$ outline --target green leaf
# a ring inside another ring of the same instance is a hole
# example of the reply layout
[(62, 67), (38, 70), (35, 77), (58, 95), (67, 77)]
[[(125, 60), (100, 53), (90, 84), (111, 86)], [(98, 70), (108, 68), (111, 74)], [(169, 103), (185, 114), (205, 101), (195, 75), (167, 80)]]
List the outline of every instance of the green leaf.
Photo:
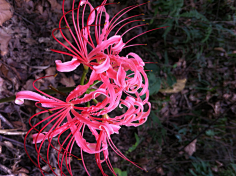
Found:
[(145, 64), (145, 68), (148, 70), (152, 70), (153, 73), (158, 73), (160, 69), (159, 68), (156, 64)]
[(194, 176), (197, 176), (192, 169), (189, 169), (190, 173)]
[(208, 20), (205, 16), (201, 14), (197, 11), (195, 10), (191, 10), (191, 11), (180, 14), (180, 17), (193, 18), (197, 18), (195, 19), (201, 20), (207, 22), (208, 22)]
[(135, 150), (139, 144), (140, 142), (140, 140), (137, 134), (135, 132), (135, 137), (136, 141), (135, 144), (128, 149), (128, 152), (131, 152)]
[(206, 133), (206, 135), (210, 136), (214, 136), (215, 134), (213, 130), (207, 130)]
[(155, 114), (152, 110), (150, 115), (152, 119), (155, 124), (158, 123), (156, 124), (161, 125), (161, 123), (159, 119), (156, 114)]
[(149, 84), (149, 94), (152, 95), (158, 93), (159, 89), (160, 91), (161, 85), (161, 79), (156, 77), (156, 76), (153, 72), (149, 72), (148, 74)]
[[(118, 174), (118, 176), (127, 176), (127, 171), (122, 171), (118, 168), (113, 168), (116, 174)], [(113, 175), (114, 175), (114, 174), (113, 173)]]

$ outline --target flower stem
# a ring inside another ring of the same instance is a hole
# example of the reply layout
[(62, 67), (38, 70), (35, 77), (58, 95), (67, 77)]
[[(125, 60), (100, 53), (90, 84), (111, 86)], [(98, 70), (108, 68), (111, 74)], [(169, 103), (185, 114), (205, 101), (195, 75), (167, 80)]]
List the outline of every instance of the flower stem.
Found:
[(80, 85), (84, 85), (84, 83), (86, 75), (88, 72), (89, 67), (85, 65), (83, 65), (84, 67), (83, 73), (81, 78)]

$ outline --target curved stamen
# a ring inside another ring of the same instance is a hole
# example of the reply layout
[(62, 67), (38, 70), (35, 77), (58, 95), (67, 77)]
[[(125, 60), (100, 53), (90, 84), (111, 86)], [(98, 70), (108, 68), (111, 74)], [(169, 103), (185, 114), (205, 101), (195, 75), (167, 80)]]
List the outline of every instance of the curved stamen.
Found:
[[(73, 57), (76, 56), (80, 56), (78, 55), (79, 53), (82, 58), (81, 52), (80, 54), (79, 52), (77, 53), (68, 47), (63, 43), (56, 38), (54, 34), (55, 31), (63, 29), (68, 29), (66, 28), (57, 28), (53, 30), (52, 33), (53, 38), (60, 44), (72, 53), (75, 55), (72, 55), (68, 53), (62, 51), (59, 53), (64, 54), (65, 54), (69, 55)], [(57, 50), (51, 49), (51, 51), (56, 51), (57, 53)], [(64, 36), (63, 38), (65, 39)]]
[(134, 37), (129, 40), (125, 43), (125, 45), (134, 39), (146, 33), (156, 30), (169, 27), (170, 26), (165, 26), (167, 27), (161, 27), (149, 30), (137, 35), (137, 36)]
[(126, 48), (136, 46), (141, 46), (139, 45), (143, 46), (146, 46), (148, 44), (131, 44), (133, 45), (128, 45), (123, 47), (123, 49)]
[[(114, 26), (110, 29), (111, 30), (106, 33), (110, 33), (114, 28), (115, 27), (121, 23), (131, 18), (137, 17), (145, 14), (138, 14), (140, 15), (135, 15), (124, 19), (120, 21), (114, 25), (112, 25)], [(116, 32), (115, 35), (117, 35), (117, 34), (121, 29), (122, 28), (128, 24), (134, 22), (139, 21), (143, 21), (143, 19), (139, 20), (134, 20), (127, 22), (120, 27)]]
[(121, 36), (123, 37), (126, 33), (135, 28), (147, 25), (148, 24), (139, 24), (141, 25), (137, 25), (135, 26), (130, 28), (124, 32)]
[[(97, 36), (97, 28), (95, 28), (95, 36), (97, 44), (97, 45), (101, 42), (99, 40), (100, 36), (99, 38), (100, 32), (100, 26), (101, 25), (97, 25), (97, 21), (99, 13), (101, 16), (102, 12), (101, 10), (101, 12), (97, 12), (96, 18), (95, 21), (95, 26), (97, 26), (98, 27), (99, 26), (99, 34)], [(100, 8), (100, 9), (105, 6), (108, 5), (115, 4), (117, 3), (105, 3), (107, 4), (102, 4), (94, 8), (90, 13), (88, 17), (89, 20), (90, 18), (90, 17), (94, 11), (98, 8)], [(89, 31), (87, 27), (87, 31), (89, 35), (90, 40), (92, 41), (92, 39)], [(88, 20), (87, 22), (87, 26), (90, 26), (88, 24)], [(102, 20), (99, 20), (99, 24), (101, 21)]]
[(41, 77), (37, 79), (33, 82), (33, 86), (35, 89), (36, 90), (47, 97), (48, 97), (58, 102), (58, 103), (61, 102), (59, 103), (64, 103), (64, 102), (47, 94), (37, 88), (35, 85), (36, 82), (41, 79), (54, 76), (55, 78), (55, 75), (51, 75), (47, 76)]
[[(85, 56), (86, 58), (87, 56), (87, 51), (86, 47), (83, 42), (82, 39), (81, 31), (79, 25), (79, 12), (81, 1), (81, 0), (79, 2), (79, 8), (77, 8), (77, 26), (74, 18), (74, 11), (72, 11), (72, 18), (73, 22), (77, 37), (79, 41), (79, 42), (81, 45), (82, 50), (81, 51)], [(75, 1), (76, 0), (73, 0), (72, 5), (72, 9), (76, 9), (74, 7)]]
[[(82, 40), (78, 43), (72, 31), (69, 26), (70, 26), (66, 18), (66, 15), (75, 10), (79, 9), (80, 7), (73, 9), (65, 13), (64, 8), (64, 0), (63, 0), (62, 11), (63, 11), (63, 15), (59, 21), (59, 28), (61, 28), (62, 19), (64, 18), (65, 21), (67, 26), (68, 26), (70, 32), (80, 51), (77, 51), (79, 50), (77, 50), (75, 46), (66, 38), (61, 30), (62, 29), (59, 29), (61, 34), (68, 44), (78, 53), (80, 53), (81, 57), (86, 60), (87, 59), (83, 57), (81, 53), (80, 50), (81, 51), (86, 51), (85, 46), (83, 49), (85, 50), (82, 50), (80, 46), (81, 44), (82, 46), (83, 45), (83, 41)], [(79, 40), (81, 39), (79, 38), (78, 38)], [(78, 44), (80, 43), (80, 45)]]
[[(149, 3), (147, 2), (145, 3), (144, 3), (137, 5), (130, 6), (125, 8), (116, 14), (110, 21), (111, 26), (110, 24), (110, 26), (108, 30), (109, 32), (112, 27), (116, 22), (118, 20), (127, 13), (135, 8), (136, 8), (143, 5)], [(122, 12), (124, 11), (126, 11), (120, 15), (120, 16), (115, 19), (115, 17), (121, 13)], [(114, 19), (114, 22), (112, 24), (111, 23)], [(106, 37), (108, 36), (107, 34)]]

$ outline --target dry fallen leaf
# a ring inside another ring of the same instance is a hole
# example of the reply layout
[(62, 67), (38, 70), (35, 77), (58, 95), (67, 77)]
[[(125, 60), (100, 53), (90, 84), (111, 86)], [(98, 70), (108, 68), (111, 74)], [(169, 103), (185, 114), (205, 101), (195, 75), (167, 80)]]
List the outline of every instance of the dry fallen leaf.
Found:
[(221, 47), (217, 47), (213, 49), (217, 51), (225, 52), (225, 49)]
[(48, 0), (50, 4), (52, 9), (55, 11), (57, 11), (61, 9), (61, 5), (56, 1), (58, 0)]
[(20, 121), (14, 121), (12, 122), (11, 122), (15, 128), (19, 129), (17, 130), (21, 129), (22, 131), (26, 131), (27, 130), (26, 125), (27, 124), (25, 124)]
[(219, 115), (220, 114), (221, 108), (220, 101), (217, 101), (214, 106), (214, 110), (216, 115)]
[(42, 16), (43, 13), (43, 6), (40, 4), (39, 3), (36, 7), (36, 8)]
[(183, 90), (185, 87), (187, 80), (186, 78), (182, 79), (178, 79), (177, 81), (173, 86), (173, 88), (161, 89), (160, 90), (161, 93), (177, 93)]
[(66, 74), (61, 73), (61, 74), (63, 78), (61, 78), (60, 83), (66, 86), (67, 87), (72, 87), (76, 85), (72, 77), (69, 77), (69, 78), (64, 75)]
[(186, 149), (184, 149), (186, 153), (190, 156), (192, 156), (193, 153), (196, 152), (196, 145), (197, 139), (194, 140), (194, 141), (189, 144), (189, 145), (184, 148)]
[(5, 80), (0, 77), (0, 93), (5, 90), (3, 86), (4, 81)]
[(14, 147), (12, 143), (8, 141), (4, 141), (5, 146), (9, 148), (14, 148)]
[(0, 66), (0, 70), (2, 74), (6, 77), (8, 77), (8, 75), (9, 69), (3, 64)]
[(10, 11), (11, 5), (7, 2), (4, 0), (0, 0), (0, 25), (1, 27), (3, 23), (8, 20), (12, 17), (12, 12)]
[[(4, 31), (4, 30), (0, 28), (0, 45), (1, 55), (3, 56), (7, 54), (8, 50), (8, 44), (11, 38), (11, 35), (10, 35)], [(1, 17), (1, 9), (0, 11), (0, 19)], [(1, 7), (1, 2), (0, 4), (0, 9)], [(0, 21), (1, 23), (1, 18)]]
[(157, 173), (161, 175), (161, 176), (165, 175), (165, 174), (162, 168), (160, 166), (157, 170), (156, 168)]
[(51, 77), (49, 77), (44, 78), (48, 80), (52, 83), (55, 82), (55, 77), (51, 76), (57, 74), (56, 73), (56, 68), (54, 67), (50, 67), (45, 70), (46, 74), (45, 76), (49, 76)]

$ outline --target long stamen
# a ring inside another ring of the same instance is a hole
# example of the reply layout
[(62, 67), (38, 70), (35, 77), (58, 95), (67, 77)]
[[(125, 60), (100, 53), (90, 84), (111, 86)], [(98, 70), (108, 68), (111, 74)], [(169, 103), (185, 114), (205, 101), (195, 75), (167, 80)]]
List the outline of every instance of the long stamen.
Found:
[[(112, 27), (108, 32), (109, 34), (114, 28), (115, 27), (121, 23), (131, 18), (137, 17), (145, 14), (138, 14), (140, 15), (135, 15), (124, 19), (120, 21), (114, 25)], [(120, 29), (127, 25), (127, 24), (138, 21), (145, 21), (142, 19), (140, 20), (134, 20), (127, 22), (120, 27), (116, 32), (115, 35), (120, 31)]]
[(51, 75), (47, 76), (41, 77), (37, 79), (33, 82), (33, 86), (35, 89), (36, 90), (47, 97), (48, 97), (56, 101), (57, 102), (61, 102), (62, 103), (64, 102), (60, 100), (45, 93), (37, 88), (35, 85), (36, 82), (41, 79), (54, 76), (55, 78), (55, 75)]
[[(100, 11), (101, 8), (107, 5), (115, 4), (117, 3), (105, 3), (107, 4), (102, 4), (94, 8), (90, 13), (88, 17), (88, 19), (89, 19), (92, 14), (95, 10), (99, 8), (99, 11), (96, 13), (98, 13), (95, 20), (95, 26), (99, 27), (98, 26), (100, 25), (97, 25), (98, 14), (100, 14), (101, 16), (102, 11)], [(101, 43), (99, 41), (99, 37), (98, 37), (100, 34), (100, 27), (99, 29), (99, 33), (97, 36), (97, 28), (95, 28), (95, 35), (97, 44)], [(87, 31), (89, 35), (91, 42), (92, 42), (91, 36), (89, 30), (88, 32), (88, 28), (87, 27)], [(89, 26), (88, 23), (88, 21), (87, 22), (87, 26)]]
[[(75, 51), (74, 51), (65, 45), (58, 41), (58, 40), (57, 38), (57, 42), (61, 44), (67, 49), (73, 53), (77, 56), (79, 55), (82, 58), (80, 59), (86, 60), (86, 59), (81, 52), (82, 51), (79, 44), (77, 43), (79, 42), (76, 42), (77, 46), (78, 46), (79, 50), (66, 38), (62, 31), (62, 29), (69, 29), (70, 33), (73, 34), (72, 30), (71, 29), (67, 23), (67, 27), (66, 28), (62, 28), (61, 25), (62, 22), (61, 21), (63, 18), (63, 16), (59, 22), (59, 28), (55, 29), (58, 30), (59, 30), (62, 36), (65, 40)], [(71, 10), (65, 13), (64, 15), (68, 14), (69, 13), (74, 10), (75, 9)], [(77, 41), (74, 36), (75, 35), (72, 35), (75, 42), (76, 41)], [(56, 37), (54, 35), (54, 30), (53, 32), (54, 40)]]
[[(79, 8), (77, 10), (77, 26), (76, 24), (74, 15), (74, 11), (72, 11), (72, 17), (73, 23), (76, 33), (78, 39), (80, 44), (81, 44), (81, 51), (85, 56), (86, 58), (87, 56), (87, 50), (84, 44), (83, 43), (82, 37), (81, 36), (81, 32), (79, 24), (79, 12), (81, 0), (79, 2)], [(73, 0), (72, 5), (72, 9), (74, 9), (75, 0)]]
[(170, 26), (164, 26), (166, 27), (161, 27), (149, 30), (137, 35), (137, 36), (134, 37), (129, 40), (125, 43), (125, 45), (134, 39), (146, 33), (156, 30), (169, 27)]
[[(139, 20), (134, 20), (127, 22), (120, 27), (116, 32), (115, 34), (116, 36), (118, 32), (125, 26), (130, 23), (140, 21), (144, 21), (141, 19)], [(123, 33), (122, 36), (124, 35)], [(115, 26), (116, 26), (116, 25), (115, 24)], [(128, 32), (128, 31), (127, 30), (127, 32)]]
[[(65, 21), (67, 26), (69, 27), (69, 30), (72, 36), (76, 42), (77, 45), (80, 50), (81, 51), (82, 51), (81, 47), (80, 47), (79, 43), (82, 45), (83, 45), (83, 42), (82, 41), (78, 41), (80, 42), (78, 43), (72, 31), (69, 26), (70, 26), (66, 18), (66, 15), (69, 13), (74, 11), (75, 10), (79, 9), (80, 7), (73, 9), (65, 13), (64, 8), (64, 0), (63, 0), (62, 11), (63, 11), (63, 15), (60, 20), (59, 23), (59, 28), (61, 28), (62, 19), (64, 18)], [(63, 32), (59, 29), (61, 34), (68, 44), (78, 53), (80, 53), (81, 57), (82, 56), (81, 52), (79, 52), (76, 48), (77, 47), (74, 47), (68, 39), (64, 36)], [(86, 58), (82, 58), (85, 59), (86, 61)]]
[(156, 63), (157, 64), (159, 62), (144, 62), (147, 63)]
[[(130, 11), (133, 10), (133, 9), (148, 3), (147, 1), (147, 3), (143, 3), (138, 5), (130, 6), (125, 8), (116, 14), (110, 21), (110, 26), (108, 30), (110, 32), (105, 36), (108, 36), (111, 31), (112, 26), (123, 16)], [(117, 16), (121, 13), (122, 13), (118, 18)], [(114, 19), (114, 21), (111, 25), (111, 23)], [(123, 13), (121, 12), (126, 11)]]

